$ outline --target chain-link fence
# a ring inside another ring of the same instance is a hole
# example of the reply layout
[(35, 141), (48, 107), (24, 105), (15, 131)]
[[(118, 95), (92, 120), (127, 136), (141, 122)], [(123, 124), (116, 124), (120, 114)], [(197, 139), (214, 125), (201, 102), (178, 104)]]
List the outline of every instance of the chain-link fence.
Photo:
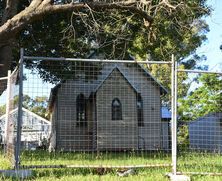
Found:
[(178, 141), (178, 171), (193, 174), (205, 174), (218, 175), (221, 171), (222, 161), (221, 163), (222, 141), (222, 72), (199, 71), (178, 69), (178, 86), (177, 90), (178, 96), (178, 115), (177, 113), (178, 125), (177, 135)]

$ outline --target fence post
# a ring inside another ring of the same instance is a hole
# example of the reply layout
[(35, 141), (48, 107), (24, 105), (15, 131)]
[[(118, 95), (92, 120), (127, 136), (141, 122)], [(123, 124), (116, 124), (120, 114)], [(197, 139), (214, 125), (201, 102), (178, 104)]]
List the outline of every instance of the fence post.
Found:
[(177, 72), (176, 71), (176, 65), (174, 55), (172, 55), (171, 59), (172, 63), (171, 68), (171, 103), (172, 107), (171, 112), (171, 125), (172, 143), (172, 169), (173, 175), (176, 175), (177, 171), (177, 122), (176, 124), (177, 117), (176, 113), (177, 101), (176, 99), (177, 95), (176, 82), (177, 84), (176, 76)]
[(23, 61), (24, 53), (24, 49), (22, 49), (20, 50), (20, 54), (19, 71), (19, 93), (18, 110), (17, 127), (16, 141), (15, 156), (15, 169), (17, 170), (19, 169), (20, 161), (20, 154), (21, 138), (21, 134), (22, 118), (22, 111), (23, 95)]
[(7, 89), (6, 104), (6, 119), (5, 123), (4, 136), (4, 154), (6, 154), (6, 141), (8, 138), (8, 126), (9, 122), (10, 108), (11, 91), (11, 72), (9, 69), (7, 79)]

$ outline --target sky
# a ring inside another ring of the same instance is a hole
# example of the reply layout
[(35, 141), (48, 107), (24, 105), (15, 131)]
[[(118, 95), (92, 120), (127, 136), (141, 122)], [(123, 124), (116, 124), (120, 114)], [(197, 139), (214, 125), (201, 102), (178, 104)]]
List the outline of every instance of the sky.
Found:
[(211, 15), (206, 18), (205, 18), (207, 23), (209, 26), (210, 32), (207, 33), (207, 36), (208, 40), (202, 44), (202, 45), (197, 51), (198, 55), (205, 55), (207, 58), (207, 60), (202, 64), (209, 65), (209, 70), (212, 71), (222, 71), (222, 52), (219, 47), (222, 43), (222, 0), (208, 0), (208, 5), (210, 5), (213, 10), (211, 14)]

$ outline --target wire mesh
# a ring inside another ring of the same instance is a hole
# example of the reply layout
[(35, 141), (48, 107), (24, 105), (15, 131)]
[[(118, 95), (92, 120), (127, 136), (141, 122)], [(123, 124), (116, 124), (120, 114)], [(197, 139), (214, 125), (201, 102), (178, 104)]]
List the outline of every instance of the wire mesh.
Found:
[(16, 69), (8, 77), (7, 90), (5, 89), (4, 93), (3, 93), (6, 100), (5, 104), (5, 108), (6, 110), (4, 115), (2, 115), (1, 120), (3, 128), (3, 139), (5, 154), (6, 156), (10, 161), (13, 166), (15, 163), (15, 140), (16, 130), (16, 126), (18, 111), (18, 91), (19, 87), (18, 80), (18, 70)]
[(4, 77), (0, 78), (0, 147), (1, 151), (3, 151), (4, 143), (4, 137), (5, 123), (4, 119), (3, 119), (6, 113), (6, 97), (7, 81), (7, 77)]
[[(222, 146), (222, 99), (222, 73), (218, 73), (204, 72), (205, 73), (198, 72), (196, 73), (191, 71), (188, 73), (181, 71), (178, 75), (178, 79), (182, 80), (182, 78), (186, 77), (182, 84), (179, 80), (180, 86), (178, 89), (178, 148), (179, 151), (178, 156), (178, 170), (183, 172), (202, 173), (210, 173), (221, 172), (220, 168), (222, 164), (221, 160)], [(185, 87), (190, 88), (184, 92), (182, 90), (186, 89)]]
[[(72, 167), (115, 167), (138, 166), (142, 167), (157, 166), (170, 166), (171, 160), (169, 151), (171, 150), (170, 125), (170, 118), (171, 120), (169, 101), (170, 91), (163, 85), (170, 81), (170, 67), (166, 73), (159, 75), (162, 79), (158, 80), (158, 74), (155, 78), (150, 72), (156, 68), (146, 64), (139, 64), (134, 61), (125, 63), (118, 61), (106, 62), (58, 60), (38, 60), (25, 60), (25, 63), (23, 87), (23, 107), (26, 112), (26, 119), (23, 115), (22, 135), (26, 132), (28, 126), (28, 134), (26, 134), (26, 139), (21, 140), (22, 149), (21, 162), (22, 166), (30, 167), (44, 165), (72, 165)], [(30, 132), (41, 135), (34, 138), (31, 136)], [(41, 127), (35, 127), (37, 123)], [(160, 67), (164, 65), (157, 65)]]

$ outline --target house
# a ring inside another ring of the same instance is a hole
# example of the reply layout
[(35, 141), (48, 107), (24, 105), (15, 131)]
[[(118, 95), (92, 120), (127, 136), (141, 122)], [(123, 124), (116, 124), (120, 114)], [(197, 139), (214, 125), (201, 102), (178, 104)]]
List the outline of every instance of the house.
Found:
[(51, 90), (49, 102), (49, 109), (51, 113), (52, 130), (51, 137), (51, 149), (70, 151), (103, 151), (112, 150), (116, 151), (129, 150), (157, 150), (169, 148), (169, 142), (168, 138), (169, 134), (166, 124), (161, 121), (161, 96), (167, 95), (167, 91), (141, 64), (106, 63), (102, 63), (100, 68), (92, 79), (87, 79), (85, 72), (74, 72), (77, 76), (62, 81)]
[[(45, 139), (49, 138), (49, 136), (51, 124), (48, 120), (45, 119), (23, 107), (22, 109), (23, 113), (22, 118), (23, 122), (22, 124), (21, 143), (22, 147), (26, 148), (27, 149), (32, 149), (37, 147), (38, 145), (39, 147), (39, 143)], [(0, 118), (0, 130), (1, 138), (2, 143), (4, 143), (5, 127), (6, 115), (2, 115)], [(16, 109), (12, 110), (10, 114), (12, 120), (17, 121), (18, 109), (17, 107)], [(16, 122), (15, 125), (16, 127)]]
[(189, 123), (188, 127), (189, 131), (189, 135), (190, 147), (191, 149), (209, 151), (222, 151), (222, 112), (218, 113), (210, 113), (193, 121)]

